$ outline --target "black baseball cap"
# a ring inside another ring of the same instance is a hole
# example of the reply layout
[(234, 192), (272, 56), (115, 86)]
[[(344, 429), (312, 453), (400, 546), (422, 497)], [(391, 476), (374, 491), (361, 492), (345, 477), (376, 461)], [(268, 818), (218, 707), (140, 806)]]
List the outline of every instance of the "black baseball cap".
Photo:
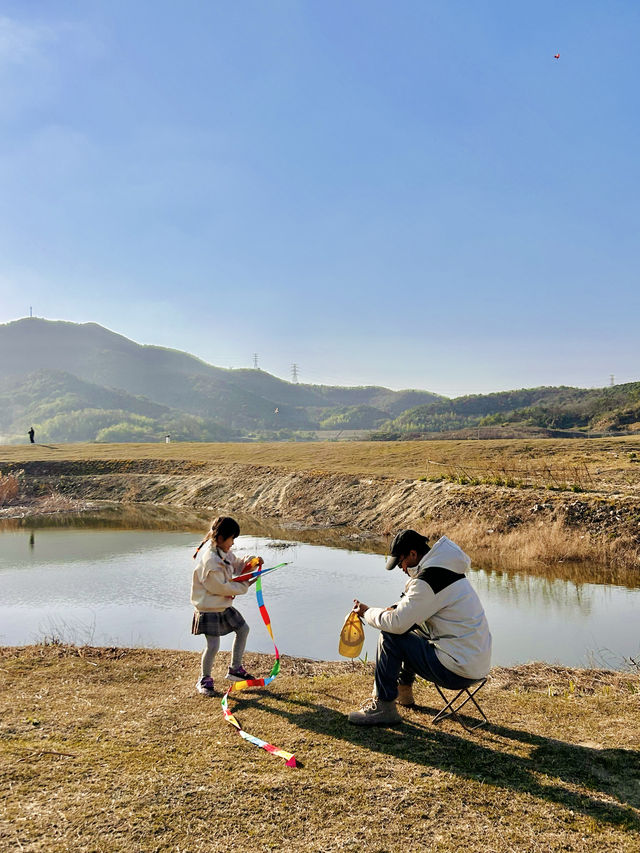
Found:
[(385, 567), (387, 570), (391, 570), (397, 566), (400, 559), (408, 554), (411, 550), (415, 550), (420, 553), (429, 551), (428, 538), (411, 529), (404, 529), (395, 536), (391, 544), (390, 554)]

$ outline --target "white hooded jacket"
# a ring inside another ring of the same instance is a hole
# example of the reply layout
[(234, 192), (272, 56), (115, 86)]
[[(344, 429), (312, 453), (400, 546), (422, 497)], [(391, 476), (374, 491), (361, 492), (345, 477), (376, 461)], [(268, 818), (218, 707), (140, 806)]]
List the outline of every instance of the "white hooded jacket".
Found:
[(363, 617), (365, 622), (374, 628), (394, 634), (402, 634), (414, 628), (433, 644), (438, 660), (449, 670), (469, 679), (480, 679), (488, 674), (491, 663), (491, 636), (483, 608), (478, 596), (465, 574), (472, 560), (454, 543), (443, 535), (415, 568), (409, 570), (414, 576), (407, 581), (403, 596), (393, 609), (368, 608)]
[(247, 582), (231, 581), (233, 576), (241, 573), (244, 569), (247, 558), (240, 558), (235, 556), (232, 551), (222, 552), (209, 540), (202, 548), (196, 559), (196, 565), (192, 575), (191, 602), (199, 612), (220, 612), (231, 606), (236, 595), (245, 594), (251, 585)]

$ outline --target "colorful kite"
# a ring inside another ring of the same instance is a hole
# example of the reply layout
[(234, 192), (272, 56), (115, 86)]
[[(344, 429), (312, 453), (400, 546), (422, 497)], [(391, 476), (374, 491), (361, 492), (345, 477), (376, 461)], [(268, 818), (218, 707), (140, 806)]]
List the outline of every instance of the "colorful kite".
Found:
[(232, 581), (244, 582), (258, 577), (258, 575), (262, 576), (270, 572), (279, 568), (291, 564), (287, 562), (284, 562), (272, 567), (265, 569), (259, 568), (255, 570), (246, 571), (239, 575), (232, 578)]
[(554, 55), (554, 59), (556, 59), (556, 60), (560, 58), (560, 54), (558, 53)]
[(274, 643), (275, 655), (275, 662), (269, 675), (265, 678), (253, 679), (232, 683), (222, 699), (221, 703), (224, 717), (229, 722), (236, 727), (241, 737), (259, 747), (273, 754), (284, 758), (287, 767), (298, 767), (294, 755), (252, 735), (244, 731), (236, 718), (230, 711), (228, 705), (228, 698), (231, 693), (248, 688), (265, 686), (274, 680), (280, 671), (280, 655), (272, 632), (270, 618), (263, 600), (261, 575), (280, 566), (265, 570), (261, 570), (261, 567), (253, 574), (257, 576), (256, 585), (256, 597), (261, 617)]

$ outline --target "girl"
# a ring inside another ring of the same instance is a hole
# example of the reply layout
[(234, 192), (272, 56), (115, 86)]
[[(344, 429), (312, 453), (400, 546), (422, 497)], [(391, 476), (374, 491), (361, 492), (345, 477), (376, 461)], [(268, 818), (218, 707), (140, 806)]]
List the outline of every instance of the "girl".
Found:
[[(211, 674), (213, 663), (219, 648), (220, 636), (235, 632), (231, 656), (231, 663), (225, 678), (234, 682), (255, 678), (241, 666), (249, 628), (243, 617), (232, 605), (235, 596), (246, 593), (253, 581), (235, 582), (230, 579), (244, 570), (252, 557), (243, 559), (235, 556), (231, 550), (235, 539), (240, 533), (239, 525), (233, 518), (221, 516), (213, 521), (209, 532), (193, 556), (197, 560), (192, 579), (191, 601), (195, 608), (192, 624), (192, 635), (204, 634), (207, 645), (201, 659), (201, 674), (196, 686), (197, 691), (208, 696), (214, 696), (214, 684)], [(258, 557), (260, 566), (264, 561)]]

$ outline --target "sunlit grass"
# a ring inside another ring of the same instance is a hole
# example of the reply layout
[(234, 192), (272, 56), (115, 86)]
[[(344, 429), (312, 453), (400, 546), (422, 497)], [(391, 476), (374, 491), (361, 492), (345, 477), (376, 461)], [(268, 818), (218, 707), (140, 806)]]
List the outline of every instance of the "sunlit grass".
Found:
[[(61, 851), (265, 851), (433, 851), (472, 850), (481, 853), (554, 850), (636, 851), (640, 841), (638, 676), (634, 673), (574, 670), (537, 664), (494, 671), (481, 700), (492, 725), (469, 735), (454, 723), (430, 724), (439, 697), (423, 683), (416, 688), (418, 708), (402, 711), (405, 722), (396, 728), (364, 730), (349, 725), (344, 716), (370, 693), (372, 665), (306, 662), (284, 657), (282, 673), (269, 689), (233, 701), (233, 709), (246, 729), (294, 752), (302, 765), (297, 769), (243, 741), (223, 719), (218, 698), (209, 699), (194, 692), (199, 655), (185, 652), (76, 648), (56, 645), (0, 650), (3, 690), (0, 694), (0, 788), (3, 792), (0, 833), (3, 849)], [(270, 657), (249, 654), (246, 662), (260, 673), (270, 669)], [(219, 678), (228, 660), (222, 653), (213, 674)]]
[(463, 477), (470, 481), (513, 480), (513, 485), (534, 481), (539, 485), (577, 484), (586, 488), (620, 484), (640, 481), (640, 436), (602, 439), (540, 439), (377, 442), (244, 443), (98, 444), (16, 445), (0, 447), (0, 464), (39, 461), (110, 461), (162, 460), (210, 465), (233, 463), (283, 467), (292, 470), (414, 478)]

